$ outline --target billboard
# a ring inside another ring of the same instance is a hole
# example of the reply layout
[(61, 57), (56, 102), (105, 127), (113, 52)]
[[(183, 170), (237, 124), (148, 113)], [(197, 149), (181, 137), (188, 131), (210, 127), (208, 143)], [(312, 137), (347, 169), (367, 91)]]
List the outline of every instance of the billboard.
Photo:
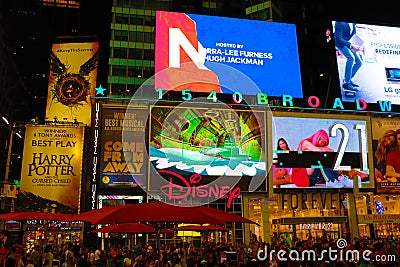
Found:
[(272, 96), (280, 96), (285, 93), (297, 98), (303, 97), (302, 90), (300, 68), (295, 24), (280, 23), (189, 14), (160, 11), (156, 11), (155, 84), (156, 89), (183, 91), (181, 90), (190, 90), (194, 92), (239, 93), (246, 95), (256, 95), (259, 91)]
[(95, 91), (97, 75), (97, 70), (99, 55), (99, 42), (91, 42), (89, 43), (67, 43), (53, 44), (50, 56), (50, 68), (46, 114), (46, 119), (52, 121), (56, 118), (59, 121), (73, 121), (76, 119), (86, 125), (90, 126), (91, 120), (91, 104), (90, 97), (95, 95)]
[(266, 112), (259, 110), (239, 110), (222, 107), (207, 108), (196, 105), (183, 107), (156, 106), (151, 109), (150, 155), (151, 173), (148, 186), (151, 191), (161, 191), (161, 199), (166, 202), (187, 197), (191, 197), (208, 201), (213, 198), (222, 198), (228, 195), (232, 198), (240, 196), (240, 191), (266, 190), (265, 182), (266, 170), (266, 150), (264, 134), (266, 130)]
[(129, 188), (136, 187), (137, 183), (147, 179), (147, 157), (145, 157), (146, 148), (145, 139), (145, 134), (146, 122), (149, 114), (148, 107), (144, 105), (135, 107), (130, 106), (128, 113), (127, 106), (103, 105), (101, 119), (102, 123), (101, 140), (100, 184), (100, 189), (111, 188)]
[[(394, 104), (400, 104), (400, 28), (396, 27), (383, 26), (333, 21), (333, 29), (335, 44), (338, 72), (342, 95), (342, 100), (348, 102), (354, 102), (355, 98), (363, 99), (368, 103), (376, 103), (378, 100), (383, 101), (390, 101)], [(357, 90), (354, 94), (344, 89), (346, 80), (351, 81)], [(351, 60), (347, 61), (348, 56)], [(346, 73), (346, 65), (348, 70)]]
[(35, 200), (31, 208), (35, 210), (42, 211), (52, 203), (57, 206), (56, 210), (67, 210), (71, 213), (79, 213), (79, 207), (82, 170), (83, 142), (83, 127), (40, 126), (27, 125), (25, 135), (20, 188), (22, 194), (31, 194)]
[(325, 115), (277, 112), (273, 112), (272, 127), (272, 143), (274, 155), (274, 167), (272, 171), (272, 176), (274, 187), (285, 188), (352, 188), (355, 182), (359, 188), (368, 188), (373, 186), (369, 173), (372, 163), (369, 157), (371, 150), (369, 136), (370, 123), (368, 116)]
[[(371, 122), (372, 126), (372, 142), (374, 159), (375, 181), (376, 189), (378, 193), (382, 193), (386, 192), (391, 193), (396, 193), (400, 192), (400, 183), (396, 175), (391, 172), (390, 165), (396, 173), (400, 173), (400, 169), (394, 164), (393, 159), (398, 162), (399, 161), (396, 155), (399, 150), (399, 145), (396, 131), (400, 128), (400, 121), (388, 118), (372, 118)], [(387, 169), (389, 165), (389, 171)]]

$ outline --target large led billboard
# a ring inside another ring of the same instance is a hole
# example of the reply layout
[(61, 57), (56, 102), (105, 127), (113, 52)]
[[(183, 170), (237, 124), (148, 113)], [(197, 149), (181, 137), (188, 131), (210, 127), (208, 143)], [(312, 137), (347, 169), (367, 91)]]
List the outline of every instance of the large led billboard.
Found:
[(374, 156), (375, 186), (378, 193), (382, 193), (386, 192), (391, 193), (396, 193), (400, 192), (400, 182), (398, 176), (400, 169), (396, 163), (400, 161), (398, 157), (399, 151), (399, 144), (400, 132), (398, 135), (396, 131), (400, 131), (400, 122), (398, 119), (384, 118), (372, 118), (371, 125), (372, 123), (372, 141)]
[(272, 173), (274, 187), (285, 188), (353, 188), (355, 180), (359, 188), (368, 188), (374, 185), (370, 181), (369, 171), (372, 166), (369, 157), (369, 151), (372, 151), (369, 140), (369, 132), (370, 126), (369, 117), (359, 116), (322, 115), (297, 113), (273, 112), (273, 118), (272, 143), (274, 155), (274, 165)]
[(175, 194), (185, 195), (206, 198), (214, 194), (236, 194), (241, 191), (237, 191), (265, 190), (266, 162), (266, 141), (264, 133), (266, 132), (266, 112), (261, 110), (239, 110), (222, 107), (213, 107), (209, 108), (194, 106), (179, 107), (163, 106), (156, 106), (151, 109), (150, 140), (150, 159), (151, 167), (149, 185), (150, 191), (160, 191), (168, 198)]
[[(333, 28), (335, 44), (338, 71), (343, 101), (350, 102), (354, 102), (355, 98), (363, 99), (368, 103), (376, 103), (378, 100), (383, 101), (390, 101), (394, 104), (400, 104), (400, 28), (396, 27), (383, 26), (333, 21)], [(349, 82), (355, 83), (355, 93), (345, 90)]]
[(303, 97), (302, 90), (300, 68), (295, 24), (290, 24), (199, 15), (161, 11), (157, 11), (156, 15), (155, 80), (155, 88), (166, 90), (190, 90), (194, 92), (238, 93), (245, 95), (254, 95), (260, 92), (273, 96), (280, 96), (285, 93), (299, 98)]

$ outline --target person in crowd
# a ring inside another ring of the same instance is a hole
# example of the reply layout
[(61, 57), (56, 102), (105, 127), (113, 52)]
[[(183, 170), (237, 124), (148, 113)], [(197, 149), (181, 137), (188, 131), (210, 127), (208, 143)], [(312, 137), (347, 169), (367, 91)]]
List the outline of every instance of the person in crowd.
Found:
[(65, 259), (66, 267), (73, 267), (74, 265), (74, 260), (73, 245), (71, 242), (69, 245), (68, 243), (67, 250), (65, 252)]
[(7, 236), (5, 231), (0, 231), (0, 261), (3, 267), (5, 264), (5, 262), (9, 251), (8, 250), (7, 245), (6, 247)]
[(39, 267), (40, 261), (40, 251), (39, 253), (40, 247), (37, 245), (35, 245), (32, 250), (31, 253), (30, 258), (34, 267)]
[(47, 245), (45, 248), (44, 253), (44, 267), (51, 267), (53, 266), (53, 262), (54, 256), (52, 251), (52, 247), (51, 245)]
[(16, 261), (16, 249), (15, 247), (11, 247), (7, 256), (5, 264), (5, 267), (15, 267), (17, 262)]

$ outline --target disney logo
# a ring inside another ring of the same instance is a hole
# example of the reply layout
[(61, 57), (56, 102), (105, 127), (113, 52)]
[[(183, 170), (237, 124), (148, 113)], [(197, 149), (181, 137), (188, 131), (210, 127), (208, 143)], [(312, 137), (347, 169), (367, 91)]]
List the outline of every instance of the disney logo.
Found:
[(238, 187), (226, 185), (220, 185), (216, 183), (210, 184), (196, 185), (200, 183), (203, 177), (199, 174), (195, 174), (191, 175), (188, 179), (179, 174), (172, 171), (166, 170), (159, 170), (158, 173), (164, 176), (168, 176), (169, 183), (160, 187), (160, 191), (170, 200), (175, 199), (183, 199), (188, 197), (199, 198), (213, 198), (213, 197), (217, 199), (222, 198), (227, 198), (227, 206), (229, 209), (231, 205), (234, 198), (240, 197), (240, 188)]

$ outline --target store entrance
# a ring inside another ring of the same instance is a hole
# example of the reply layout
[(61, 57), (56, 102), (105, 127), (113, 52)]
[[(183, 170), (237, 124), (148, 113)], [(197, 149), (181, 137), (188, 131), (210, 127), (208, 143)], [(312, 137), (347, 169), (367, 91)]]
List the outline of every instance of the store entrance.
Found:
[(290, 238), (291, 240), (295, 240), (297, 237), (301, 240), (306, 240), (310, 238), (315, 239), (319, 238), (323, 239), (332, 240), (336, 240), (344, 235), (342, 235), (342, 231), (343, 232), (341, 224), (347, 222), (347, 217), (337, 216), (335, 217), (310, 217), (288, 218), (282, 218), (273, 220), (273, 230), (272, 228), (273, 235), (277, 241)]

